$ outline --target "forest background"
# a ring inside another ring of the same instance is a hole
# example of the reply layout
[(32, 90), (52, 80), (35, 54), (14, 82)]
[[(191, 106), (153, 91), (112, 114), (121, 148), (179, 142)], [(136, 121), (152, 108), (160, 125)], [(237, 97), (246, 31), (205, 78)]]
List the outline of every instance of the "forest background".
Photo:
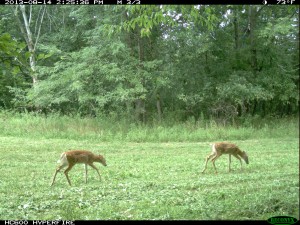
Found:
[(122, 121), (127, 124), (172, 124), (190, 121), (194, 122), (213, 121), (218, 125), (238, 125), (261, 124), (261, 119), (271, 120), (277, 118), (297, 116), (299, 111), (299, 7), (291, 5), (285, 7), (274, 5), (221, 5), (207, 6), (180, 5), (104, 6), (99, 7), (81, 6), (0, 6), (0, 110), (7, 112), (23, 112), (44, 115), (73, 116), (99, 118), (114, 121)]

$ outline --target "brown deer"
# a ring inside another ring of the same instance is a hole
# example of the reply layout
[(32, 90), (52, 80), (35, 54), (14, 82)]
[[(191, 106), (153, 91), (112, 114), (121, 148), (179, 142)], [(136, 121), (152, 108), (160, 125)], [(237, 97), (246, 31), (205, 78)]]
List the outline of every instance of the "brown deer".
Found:
[(99, 177), (101, 181), (101, 177), (99, 172), (97, 168), (93, 163), (94, 162), (98, 162), (105, 166), (107, 166), (106, 161), (102, 155), (96, 155), (89, 151), (81, 150), (69, 150), (71, 151), (64, 152), (62, 153), (60, 159), (56, 162), (60, 163), (55, 172), (54, 176), (52, 180), (51, 186), (53, 185), (57, 174), (62, 168), (67, 167), (67, 168), (64, 172), (70, 186), (72, 185), (68, 176), (68, 173), (72, 168), (75, 164), (85, 164), (85, 181), (87, 184), (87, 165), (88, 165), (95, 169), (97, 172), (99, 176)]
[(226, 142), (218, 142), (213, 144), (212, 145), (212, 150), (211, 154), (207, 156), (204, 169), (203, 168), (202, 174), (206, 170), (208, 161), (210, 158), (212, 163), (216, 173), (217, 173), (217, 168), (216, 170), (215, 163), (216, 159), (220, 157), (223, 154), (229, 154), (229, 173), (231, 170), (230, 166), (231, 162), (231, 155), (232, 155), (237, 158), (240, 162), (241, 166), (241, 171), (242, 169), (242, 162), (241, 158), (247, 163), (245, 164), (249, 164), (248, 156), (247, 155), (245, 151), (242, 151), (234, 144)]

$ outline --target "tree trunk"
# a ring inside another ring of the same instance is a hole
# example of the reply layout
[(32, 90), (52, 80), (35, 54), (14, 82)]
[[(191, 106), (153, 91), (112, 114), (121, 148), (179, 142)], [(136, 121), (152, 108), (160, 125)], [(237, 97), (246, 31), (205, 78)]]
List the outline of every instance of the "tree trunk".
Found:
[(238, 9), (235, 8), (233, 11), (234, 18), (233, 22), (234, 26), (235, 40), (235, 49), (238, 50), (239, 48), (239, 30), (238, 15)]
[(157, 97), (156, 104), (157, 109), (158, 119), (158, 120), (160, 124), (162, 119), (162, 115), (161, 102), (159, 92), (156, 97)]
[(249, 5), (249, 21), (248, 28), (250, 39), (250, 45), (251, 63), (252, 70), (255, 76), (257, 71), (258, 66), (257, 61), (257, 52), (256, 48), (255, 35), (256, 19), (257, 14), (256, 7), (257, 6)]
[(234, 8), (233, 11), (234, 18), (233, 22), (234, 26), (234, 32), (235, 48), (235, 58), (236, 64), (235, 62), (237, 69), (239, 69), (240, 62), (240, 58), (239, 51), (240, 47), (239, 38), (240, 40), (239, 33), (239, 29), (238, 12), (238, 8)]
[[(32, 16), (32, 6), (28, 6), (31, 8), (30, 9), (29, 15), (27, 15), (25, 5), (20, 5), (16, 7), (15, 15), (17, 18), (20, 28), (21, 32), (23, 35), (26, 41), (28, 49), (30, 53), (29, 61), (32, 72), (31, 74), (32, 78), (33, 88), (38, 81), (38, 79), (36, 75), (36, 48), (38, 41), (41, 27), (45, 11), (46, 8), (44, 7), (40, 9), (39, 14), (37, 18), (37, 23), (36, 21), (34, 30), (38, 32), (35, 35), (35, 43), (30, 27)], [(23, 20), (23, 24), (20, 20), (18, 16), (18, 7), (19, 7), (22, 14)]]
[(136, 121), (140, 121), (144, 123), (146, 122), (146, 117), (145, 102), (141, 99), (137, 99), (135, 102), (135, 117)]
[[(145, 81), (143, 76), (141, 73), (143, 68), (143, 64), (142, 63), (144, 60), (144, 48), (142, 40), (142, 38), (138, 37), (138, 55), (139, 61), (138, 70), (140, 82), (144, 90), (145, 85)], [(139, 96), (136, 102), (136, 108), (139, 115), (138, 116), (140, 122), (141, 120), (144, 124), (146, 121), (146, 119), (145, 100), (140, 97)]]

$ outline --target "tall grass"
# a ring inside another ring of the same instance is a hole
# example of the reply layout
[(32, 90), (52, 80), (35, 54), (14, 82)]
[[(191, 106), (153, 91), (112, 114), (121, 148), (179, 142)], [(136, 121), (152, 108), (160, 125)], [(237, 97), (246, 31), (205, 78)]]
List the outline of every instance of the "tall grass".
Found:
[(74, 139), (78, 140), (85, 139), (96, 139), (99, 141), (118, 141), (141, 142), (189, 142), (204, 141), (227, 140), (241, 140), (261, 138), (292, 138), (299, 136), (299, 127), (298, 118), (290, 118), (280, 119), (270, 118), (265, 120), (254, 118), (252, 122), (250, 118), (242, 126), (225, 126), (217, 124), (214, 120), (208, 120), (196, 121), (192, 119), (182, 122), (177, 122), (173, 124), (167, 123), (155, 123), (144, 125), (145, 124), (131, 123), (123, 119), (118, 120), (106, 117), (99, 118), (95, 118), (75, 116), (64, 116), (56, 114), (51, 114), (47, 116), (38, 114), (28, 113), (18, 114), (4, 111), (0, 113), (0, 135), (5, 136), (31, 137), (42, 138), (53, 138)]
[[(16, 114), (8, 112), (0, 112), (0, 132), (1, 154), (0, 166), (2, 170), (0, 182), (0, 218), (12, 220), (139, 220), (166, 220), (222, 220), (266, 220), (273, 216), (292, 216), (299, 219), (299, 155), (298, 120), (294, 118), (275, 120), (247, 120), (248, 124), (241, 126), (221, 126), (212, 120), (197, 121), (190, 119), (185, 122), (172, 123), (168, 122), (143, 125), (110, 118), (82, 118), (78, 116), (61, 116), (54, 114), (47, 116), (30, 114)], [(108, 164), (107, 168), (97, 165), (100, 170), (102, 181), (99, 181), (95, 171), (90, 170), (87, 185), (83, 181), (83, 169), (79, 166), (74, 167), (69, 175), (73, 186), (67, 186), (67, 181), (63, 174), (59, 174), (53, 187), (49, 187), (59, 154), (68, 149), (86, 149), (103, 154)], [(218, 175), (215, 175), (211, 163), (205, 174), (199, 173), (203, 168), (205, 158), (210, 151), (209, 142), (218, 140), (232, 140), (248, 153), (250, 161), (241, 172), (238, 160), (232, 160), (232, 172), (227, 172), (229, 158), (221, 157), (217, 160)]]

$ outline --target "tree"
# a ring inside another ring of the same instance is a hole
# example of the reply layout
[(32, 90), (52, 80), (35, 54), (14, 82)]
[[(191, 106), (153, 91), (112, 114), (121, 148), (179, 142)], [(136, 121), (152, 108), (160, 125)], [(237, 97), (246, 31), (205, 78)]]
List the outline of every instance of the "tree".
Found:
[[(74, 6), (54, 7), (43, 6), (37, 7), (14, 6), (15, 17), (8, 16), (8, 8), (0, 8), (0, 12), (4, 15), (1, 19), (0, 27), (14, 38), (9, 38), (5, 41), (13, 46), (25, 39), (29, 53), (21, 52), (28, 57), (31, 73), (26, 72), (26, 67), (20, 67), (18, 81), (15, 85), (11, 86), (12, 75), (2, 76), (0, 92), (11, 93), (4, 104), (12, 106), (13, 98), (26, 103), (28, 109), (40, 109), (45, 112), (57, 111), (66, 114), (74, 114), (98, 116), (104, 114), (137, 122), (162, 121), (171, 117), (173, 122), (192, 118), (196, 121), (205, 118), (212, 118), (224, 123), (231, 123), (251, 115), (270, 115), (281, 116), (298, 113), (299, 63), (299, 47), (298, 20), (299, 10), (296, 6), (281, 7), (277, 6), (227, 5), (204, 6), (182, 5), (162, 6), (155, 5), (143, 6), (112, 6), (96, 7)], [(5, 58), (8, 51), (1, 56), (2, 63), (8, 62)], [(30, 77), (32, 87), (25, 86)], [(6, 25), (8, 20), (11, 25), (10, 29)], [(14, 87), (8, 89), (4, 85)], [(11, 18), (17, 18), (17, 23)], [(11, 57), (10, 64), (14, 62)]]
[[(46, 6), (42, 6), (37, 8), (35, 6), (35, 9), (39, 9), (38, 14), (37, 12), (36, 18), (33, 18), (34, 16), (32, 5), (28, 6), (22, 5), (18, 5), (15, 9), (15, 16), (19, 24), (19, 27), (24, 38), (26, 42), (29, 52), (29, 57), (30, 67), (32, 71), (32, 74), (31, 72), (33, 87), (38, 81), (38, 79), (36, 73), (36, 54), (37, 46), (44, 17), (45, 12), (46, 10)], [(19, 9), (21, 12), (22, 16), (22, 20), (20, 19), (19, 14)], [(33, 26), (33, 20), (35, 20), (35, 24)], [(32, 33), (32, 30), (34, 30), (34, 33)]]
[(23, 70), (26, 74), (26, 66), (24, 66), (25, 60), (22, 54), (26, 44), (18, 42), (11, 37), (9, 33), (3, 33), (0, 37), (0, 63), (1, 67), (0, 72), (0, 97), (1, 95), (0, 107), (8, 108), (12, 107), (15, 100), (18, 96), (14, 96), (13, 91), (14, 93), (16, 87), (19, 86), (24, 87), (25, 80), (24, 77), (19, 76), (19, 73)]

